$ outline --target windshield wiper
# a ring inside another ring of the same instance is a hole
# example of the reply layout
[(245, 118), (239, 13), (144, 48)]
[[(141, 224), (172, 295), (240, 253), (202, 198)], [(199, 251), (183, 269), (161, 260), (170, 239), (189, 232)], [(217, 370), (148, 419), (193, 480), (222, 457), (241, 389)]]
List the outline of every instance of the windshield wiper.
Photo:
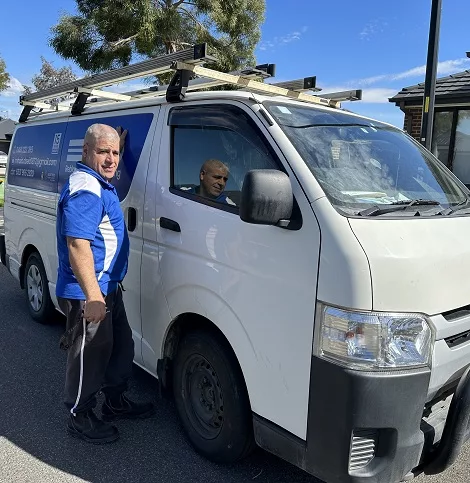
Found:
[(449, 215), (461, 210), (464, 209), (468, 208), (470, 198), (466, 198), (466, 199), (460, 202), (456, 205), (453, 208), (449, 207), (435, 214), (438, 215)]
[(302, 129), (314, 127), (351, 127), (370, 128), (372, 127), (377, 130), (381, 129), (381, 127), (371, 126), (367, 124), (357, 123), (312, 123), (304, 125), (297, 125), (281, 124), (282, 126), (294, 129)]
[(418, 199), (413, 200), (404, 200), (396, 201), (392, 203), (381, 206), (376, 205), (361, 211), (356, 214), (362, 216), (377, 216), (381, 214), (389, 213), (399, 211), (403, 211), (410, 207), (415, 206), (419, 206), (432, 205), (436, 206), (441, 204), (438, 201), (434, 200)]

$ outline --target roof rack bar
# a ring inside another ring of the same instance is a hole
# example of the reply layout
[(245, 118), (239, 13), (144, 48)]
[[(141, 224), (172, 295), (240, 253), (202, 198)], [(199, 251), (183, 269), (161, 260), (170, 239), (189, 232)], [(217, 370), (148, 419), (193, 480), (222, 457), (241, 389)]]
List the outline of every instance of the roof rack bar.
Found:
[[(148, 97), (157, 97), (165, 95), (169, 85), (160, 85), (158, 86), (149, 86), (149, 88), (126, 92), (122, 94), (129, 96), (133, 99), (140, 99)], [(195, 79), (190, 80), (187, 87), (186, 92), (202, 89), (206, 89), (219, 86), (226, 84), (226, 82), (218, 79), (209, 79), (204, 77), (200, 77)], [(263, 79), (271, 77), (264, 69), (258, 69), (258, 65), (255, 69), (248, 69), (241, 71), (234, 71), (229, 74), (242, 76), (244, 78), (257, 79)], [(94, 99), (90, 102), (100, 102), (102, 100)], [(105, 91), (97, 91), (97, 96), (100, 96), (100, 93)], [(269, 64), (269, 66), (273, 66), (276, 64)]]
[(66, 95), (73, 92), (78, 85), (78, 87), (97, 88), (141, 77), (153, 75), (169, 71), (173, 62), (178, 61), (184, 61), (189, 64), (215, 60), (213, 57), (207, 54), (207, 44), (199, 44), (191, 48), (170, 54), (154, 58), (135, 64), (90, 76), (35, 93), (26, 95), (20, 97), (20, 104), (24, 101), (45, 100)]
[(19, 123), (25, 123), (28, 118), (28, 117), (33, 109), (33, 106), (31, 105), (25, 105), (19, 117)]
[(199, 76), (220, 80), (228, 84), (237, 85), (246, 89), (250, 89), (256, 91), (273, 95), (287, 96), (292, 98), (326, 106), (339, 107), (339, 103), (332, 99), (327, 99), (303, 93), (264, 83), (251, 79), (247, 79), (242, 76), (238, 76), (216, 71), (199, 66), (180, 62), (175, 62), (172, 68), (176, 70), (188, 70)]
[(275, 77), (276, 68), (276, 64), (270, 64), (266, 63), (266, 64), (257, 65), (256, 68), (257, 70), (261, 70), (267, 73), (269, 77)]
[(278, 87), (282, 87), (287, 89), (299, 92), (308, 91), (315, 91), (317, 92), (321, 90), (321, 88), (316, 87), (316, 76), (310, 76), (312, 77), (307, 77), (300, 79), (270, 84)]
[(92, 96), (97, 96), (112, 100), (121, 101), (128, 101), (132, 99), (132, 96), (124, 94), (117, 93), (106, 91), (99, 89), (93, 89), (81, 87), (76, 87), (75, 92), (88, 94)]
[(86, 104), (90, 95), (91, 94), (89, 94), (85, 92), (80, 92), (76, 98), (71, 108), (71, 115), (76, 116), (76, 115), (80, 115), (82, 114)]
[(358, 90), (353, 90), (337, 92), (332, 93), (322, 94), (322, 97), (338, 101), (355, 101), (362, 100), (362, 90), (360, 89)]
[(31, 113), (34, 108), (41, 109), (42, 112), (36, 114), (47, 113), (69, 110), (69, 107), (61, 105), (55, 105), (49, 104), (39, 101), (24, 101), (23, 106), (24, 106), (21, 114), (19, 118), (19, 122), (22, 123), (26, 122)]
[[(105, 104), (120, 101), (134, 101), (142, 98), (166, 95), (169, 102), (181, 102), (184, 98), (187, 91), (206, 89), (227, 84), (268, 95), (278, 95), (314, 104), (337, 108), (341, 107), (340, 100), (358, 100), (362, 98), (362, 90), (349, 91), (319, 96), (305, 91), (320, 91), (316, 86), (316, 77), (312, 76), (290, 81), (274, 83), (263, 83), (264, 80), (274, 76), (276, 64), (265, 64), (228, 74), (204, 67), (200, 64), (217, 60), (207, 53), (207, 44), (200, 44), (181, 51), (146, 60), (132, 65), (87, 77), (31, 94), (20, 96), (20, 104), (24, 106), (19, 122), (27, 122), (28, 116), (70, 109), (71, 115), (81, 115), (89, 103)], [(165, 73), (175, 71), (171, 84), (164, 86), (154, 86), (129, 92), (121, 93), (102, 89), (120, 82)], [(49, 104), (51, 100), (59, 98), (70, 100), (67, 105), (61, 104)], [(31, 112), (35, 108), (41, 112)]]
[(69, 107), (61, 105), (59, 105), (53, 104), (55, 105), (45, 103), (40, 101), (26, 101), (22, 104), (25, 106), (30, 106), (33, 108), (45, 109), (49, 111), (65, 111), (70, 109)]

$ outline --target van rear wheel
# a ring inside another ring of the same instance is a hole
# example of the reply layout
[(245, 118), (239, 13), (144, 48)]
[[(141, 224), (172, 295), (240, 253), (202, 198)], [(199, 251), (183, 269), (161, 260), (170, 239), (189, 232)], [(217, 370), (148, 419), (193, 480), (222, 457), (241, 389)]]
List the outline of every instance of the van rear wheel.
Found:
[(37, 252), (33, 252), (28, 258), (25, 269), (24, 276), (24, 284), (28, 307), (29, 312), (32, 318), (36, 321), (43, 324), (49, 324), (53, 322), (54, 308), (49, 292), (48, 283), (44, 266), (40, 256)]
[(173, 385), (176, 407), (188, 438), (196, 450), (209, 459), (218, 463), (232, 463), (243, 458), (254, 448), (252, 417), (247, 391), (238, 363), (228, 343), (218, 334), (202, 330), (186, 334), (180, 343), (174, 366), (173, 377)]

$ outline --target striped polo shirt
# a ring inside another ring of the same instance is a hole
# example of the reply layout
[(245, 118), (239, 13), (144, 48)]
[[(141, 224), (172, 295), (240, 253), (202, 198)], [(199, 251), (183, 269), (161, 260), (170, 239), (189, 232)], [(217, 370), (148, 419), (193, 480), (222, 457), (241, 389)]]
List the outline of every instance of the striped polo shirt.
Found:
[(115, 188), (96, 172), (82, 163), (77, 163), (77, 170), (73, 172), (62, 190), (58, 204), (56, 230), (59, 263), (56, 290), (56, 295), (63, 298), (85, 300), (85, 296), (71, 268), (69, 260), (69, 254), (66, 237), (71, 237), (90, 240), (93, 255), (96, 277), (102, 292), (105, 295), (115, 290), (126, 274), (129, 254), (129, 240), (119, 200)]

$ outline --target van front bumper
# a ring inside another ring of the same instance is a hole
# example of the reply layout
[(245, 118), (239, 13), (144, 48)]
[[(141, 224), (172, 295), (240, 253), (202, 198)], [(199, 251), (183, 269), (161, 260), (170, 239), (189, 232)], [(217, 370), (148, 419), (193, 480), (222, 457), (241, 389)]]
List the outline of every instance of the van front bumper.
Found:
[(260, 446), (302, 468), (323, 481), (330, 483), (395, 483), (409, 479), (419, 472), (436, 473), (443, 471), (454, 462), (469, 435), (467, 430), (470, 416), (470, 368), (462, 376), (453, 396), (432, 408), (423, 416), (430, 379), (430, 370), (426, 369), (385, 373), (356, 371), (313, 357), (312, 362), (309, 409), (306, 443), (255, 416), (255, 437)]

